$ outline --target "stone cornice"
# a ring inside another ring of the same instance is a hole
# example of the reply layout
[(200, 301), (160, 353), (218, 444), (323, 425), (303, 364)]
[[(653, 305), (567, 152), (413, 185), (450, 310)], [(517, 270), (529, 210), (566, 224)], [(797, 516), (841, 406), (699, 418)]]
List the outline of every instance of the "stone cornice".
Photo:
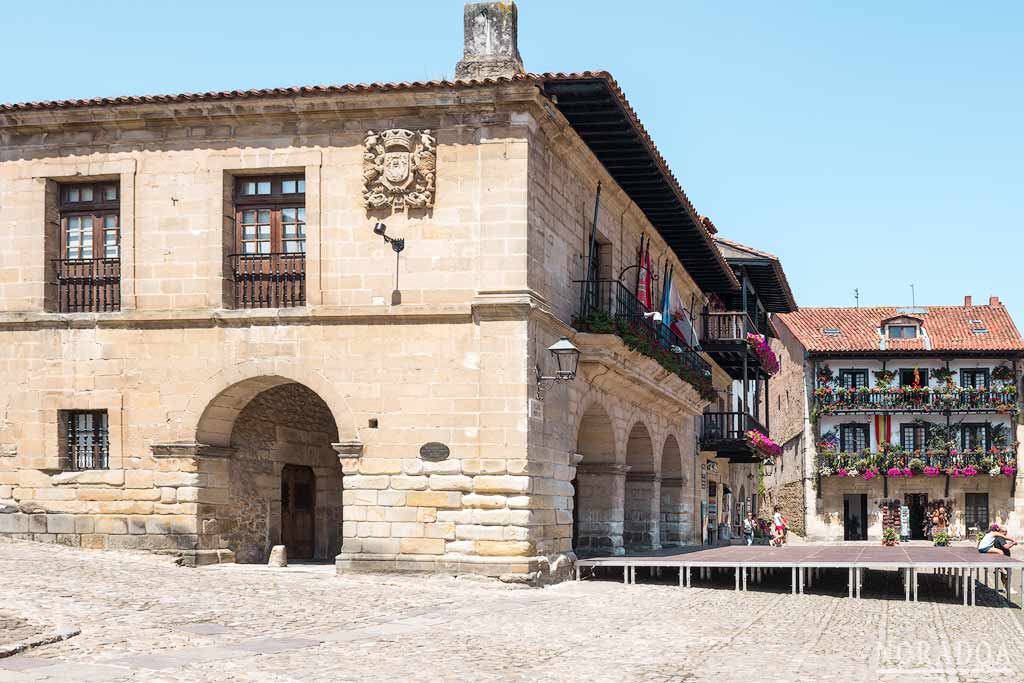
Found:
[(364, 446), (363, 442), (356, 440), (350, 440), (330, 444), (338, 456), (339, 460), (351, 458), (358, 458), (362, 456), (364, 450)]
[(404, 322), (471, 323), (472, 310), (469, 304), (432, 305), (428, 304), (411, 304), (398, 306), (307, 307), (274, 309), (207, 309), (152, 311), (125, 311), (105, 313), (54, 313), (32, 312), (0, 314), (0, 330), (120, 328), (135, 329), (153, 328), (158, 329), (189, 327), (201, 328), (218, 327), (242, 327), (319, 324), (324, 325), (346, 325), (399, 324)]
[(624, 465), (616, 463), (588, 463), (584, 461), (577, 465), (577, 474), (605, 474), (626, 475), (631, 468), (631, 466)]
[(288, 97), (273, 96), (199, 101), (160, 101), (103, 105), (77, 108), (0, 111), (0, 128), (17, 128), (26, 127), (48, 130), (64, 127), (112, 127), (121, 124), (137, 125), (138, 120), (150, 125), (177, 127), (216, 123), (220, 120), (263, 122), (276, 119), (292, 119), (310, 114), (322, 120), (327, 115), (340, 119), (396, 117), (403, 114), (421, 116), (434, 112), (440, 115), (455, 109), (476, 109), (490, 112), (512, 103), (530, 103), (539, 108), (540, 94), (535, 82), (525, 80), (490, 84), (456, 85), (375, 91), (366, 89), (318, 94), (305, 94)]

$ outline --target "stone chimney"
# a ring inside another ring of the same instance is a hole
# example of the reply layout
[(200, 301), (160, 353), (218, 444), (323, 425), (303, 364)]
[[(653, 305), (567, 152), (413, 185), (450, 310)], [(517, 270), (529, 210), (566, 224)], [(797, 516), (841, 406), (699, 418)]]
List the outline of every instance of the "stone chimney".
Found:
[(967, 294), (964, 298), (964, 306), (967, 307), (971, 307), (972, 305), (972, 296), (968, 295)]
[(509, 77), (525, 72), (518, 48), (517, 25), (517, 8), (514, 2), (481, 2), (466, 4), (464, 8), (464, 57), (456, 65), (455, 78), (459, 80)]
[(998, 297), (999, 296), (990, 296), (989, 301), (989, 305), (992, 306), (996, 306), (1000, 305), (1000, 301)]

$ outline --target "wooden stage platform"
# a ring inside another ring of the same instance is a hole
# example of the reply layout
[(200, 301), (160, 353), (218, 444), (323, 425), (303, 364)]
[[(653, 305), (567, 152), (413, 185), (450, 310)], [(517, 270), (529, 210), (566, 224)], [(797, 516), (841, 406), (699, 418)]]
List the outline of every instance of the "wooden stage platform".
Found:
[(685, 547), (646, 552), (579, 558), (576, 564), (576, 580), (581, 580), (589, 568), (622, 568), (624, 583), (636, 583), (636, 568), (650, 568), (655, 574), (664, 569), (679, 569), (679, 586), (691, 587), (694, 568), (703, 579), (716, 570), (734, 572), (736, 590), (747, 590), (748, 582), (760, 583), (766, 573), (776, 574), (789, 569), (793, 594), (803, 593), (806, 587), (811, 587), (822, 570), (847, 569), (849, 598), (860, 598), (864, 571), (892, 571), (902, 573), (906, 600), (917, 601), (919, 573), (939, 574), (956, 595), (963, 595), (964, 605), (976, 604), (976, 586), (983, 572), (987, 583), (988, 571), (1006, 570), (1008, 579), (1003, 585), (1008, 605), (1015, 571), (1020, 581), (1020, 590), (1024, 595), (1024, 562), (1000, 555), (979, 553), (973, 546), (938, 547), (924, 546), (891, 546), (852, 545), (811, 545), (774, 547), (737, 545), (720, 547)]

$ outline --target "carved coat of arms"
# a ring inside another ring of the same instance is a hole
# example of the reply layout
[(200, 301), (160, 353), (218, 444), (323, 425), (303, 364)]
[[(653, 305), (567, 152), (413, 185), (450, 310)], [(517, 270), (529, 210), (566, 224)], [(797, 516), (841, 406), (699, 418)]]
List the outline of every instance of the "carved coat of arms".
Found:
[(400, 211), (409, 207), (422, 208), (433, 206), (436, 162), (436, 141), (430, 130), (414, 131), (402, 129), (389, 129), (378, 132), (368, 131), (364, 141), (363, 166), (364, 188), (364, 200), (368, 208), (391, 206), (393, 210)]

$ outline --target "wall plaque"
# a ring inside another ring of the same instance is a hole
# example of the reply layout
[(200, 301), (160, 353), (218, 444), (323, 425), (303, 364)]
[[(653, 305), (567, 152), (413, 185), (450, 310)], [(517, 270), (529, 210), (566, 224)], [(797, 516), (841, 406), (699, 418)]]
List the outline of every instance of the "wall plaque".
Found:
[(448, 446), (442, 443), (436, 442), (429, 442), (422, 445), (419, 452), (421, 459), (428, 461), (441, 461), (447, 459), (450, 454), (450, 450)]

